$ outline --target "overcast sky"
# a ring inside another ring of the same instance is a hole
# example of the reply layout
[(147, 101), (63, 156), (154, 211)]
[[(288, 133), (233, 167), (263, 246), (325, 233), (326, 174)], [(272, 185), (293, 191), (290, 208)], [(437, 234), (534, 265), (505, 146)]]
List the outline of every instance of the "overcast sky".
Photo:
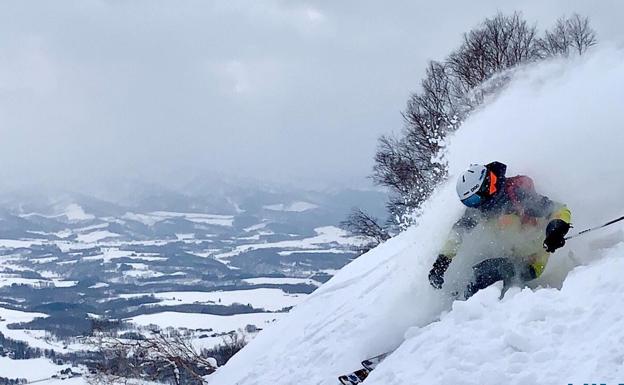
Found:
[(620, 25), (624, 2), (614, 1), (391, 1), (280, 1), (276, 0), (170, 1), (0, 1), (0, 184), (27, 183), (32, 186), (53, 181), (68, 187), (114, 175), (174, 184), (203, 170), (299, 184), (336, 184), (361, 185), (370, 173), (377, 136), (402, 129), (401, 113), (410, 92), (416, 89), (427, 60), (442, 58), (459, 43), (461, 33), (498, 11), (519, 10), (542, 29), (551, 25), (558, 16), (575, 11), (590, 16), (602, 42), (623, 40), (624, 28)]

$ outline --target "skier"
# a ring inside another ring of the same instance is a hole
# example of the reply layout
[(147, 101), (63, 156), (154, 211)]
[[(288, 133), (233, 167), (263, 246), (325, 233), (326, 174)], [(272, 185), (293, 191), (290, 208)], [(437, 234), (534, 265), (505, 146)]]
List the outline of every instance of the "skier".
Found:
[(522, 283), (535, 279), (542, 274), (550, 254), (565, 244), (565, 236), (570, 228), (571, 212), (565, 205), (551, 200), (535, 191), (532, 179), (526, 176), (505, 177), (506, 165), (499, 162), (493, 162), (486, 165), (472, 165), (459, 178), (457, 184), (457, 193), (462, 203), (468, 207), (460, 220), (455, 223), (447, 241), (429, 273), (429, 281), (434, 288), (441, 289), (444, 283), (444, 275), (466, 236), (477, 228), (496, 234), (502, 232), (521, 233), (529, 238), (528, 242), (523, 242), (522, 251), (514, 247), (511, 255), (493, 255), (472, 267), (474, 275), (463, 296), (468, 298), (478, 291), (498, 281), (503, 281), (506, 287), (515, 282)]

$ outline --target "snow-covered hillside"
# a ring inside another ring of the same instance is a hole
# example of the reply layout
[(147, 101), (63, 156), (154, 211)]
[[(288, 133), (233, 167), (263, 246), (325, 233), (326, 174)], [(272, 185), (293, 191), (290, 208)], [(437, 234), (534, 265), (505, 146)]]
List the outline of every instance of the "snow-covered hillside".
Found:
[(426, 275), (451, 226), (463, 210), (454, 193), (454, 177), (470, 163), (497, 160), (508, 163), (508, 174), (527, 174), (533, 176), (538, 190), (556, 200), (566, 202), (573, 212), (574, 231), (623, 215), (624, 177), (624, 137), (620, 121), (621, 104), (624, 99), (624, 52), (606, 48), (584, 58), (550, 62), (516, 71), (513, 82), (496, 98), (472, 115), (449, 144), (448, 155), (451, 182), (441, 187), (426, 206), (418, 224), (346, 266), (334, 277), (275, 324), (264, 331), (211, 378), (210, 385), (337, 384), (337, 376), (359, 368), (361, 359), (396, 349), (368, 378), (365, 384), (551, 384), (623, 381), (622, 362), (624, 355), (624, 284), (621, 275), (624, 271), (624, 232), (617, 226), (570, 241), (553, 256), (543, 276), (528, 289), (512, 289), (499, 302), (500, 288), (490, 287), (467, 301), (453, 303), (445, 293), (431, 289)]

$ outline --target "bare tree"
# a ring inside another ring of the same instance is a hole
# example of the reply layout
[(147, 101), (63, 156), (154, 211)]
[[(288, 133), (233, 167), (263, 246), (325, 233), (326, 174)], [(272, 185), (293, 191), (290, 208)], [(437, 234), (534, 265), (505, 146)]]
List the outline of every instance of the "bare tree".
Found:
[(377, 183), (391, 188), (391, 198), (388, 204), (391, 221), (401, 228), (406, 227), (422, 202), (428, 198), (437, 184), (446, 177), (446, 165), (440, 158), (444, 138), (451, 132), (455, 131), (475, 106), (475, 101), (483, 99), (483, 94), (488, 89), (483, 89), (478, 99), (471, 92), (502, 70), (539, 58), (539, 50), (536, 44), (536, 29), (521, 18), (519, 12), (509, 16), (499, 14), (491, 19), (487, 19), (477, 28), (464, 35), (462, 44), (443, 62), (431, 61), (427, 67), (420, 91), (411, 95), (403, 115), (406, 124), (402, 137), (396, 138), (385, 136), (380, 138), (372, 178)]
[(516, 12), (509, 17), (499, 13), (493, 19), (487, 19), (478, 27), (465, 34), (461, 46), (448, 57), (447, 61), (449, 68), (464, 92), (477, 86), (498, 72), (519, 64), (539, 59), (539, 48), (536, 44), (537, 40), (536, 27), (528, 24), (522, 17), (520, 13)]
[(217, 362), (219, 366), (223, 365), (238, 352), (246, 346), (247, 342), (245, 335), (246, 334), (233, 332), (224, 336), (222, 343), (210, 349), (206, 349), (202, 350), (201, 355), (205, 357), (213, 357)]
[(595, 31), (590, 26), (588, 17), (583, 17), (577, 14), (575, 14), (568, 19), (566, 24), (571, 43), (571, 47), (580, 55), (584, 54), (589, 48), (597, 44), (597, 39)]
[(354, 208), (346, 220), (341, 222), (341, 226), (354, 235), (362, 237), (368, 241), (366, 245), (360, 249), (363, 252), (367, 251), (376, 246), (384, 242), (390, 238), (389, 234), (379, 223), (377, 219), (358, 208)]
[(390, 201), (391, 222), (397, 225), (408, 224), (411, 213), (417, 207), (428, 197), (432, 190), (432, 181), (445, 177), (445, 169), (444, 165), (436, 165), (437, 161), (436, 157), (441, 149), (443, 137), (449, 132), (453, 131), (462, 113), (458, 108), (452, 80), (445, 64), (433, 61), (427, 66), (426, 75), (421, 84), (422, 92), (411, 95), (403, 115), (406, 125), (402, 138), (387, 136), (380, 137), (376, 154), (372, 178), (378, 184), (390, 187), (395, 198)]
[(583, 17), (577, 14), (574, 14), (568, 18), (563, 17), (558, 19), (552, 30), (545, 32), (544, 38), (540, 40), (540, 49), (543, 56), (568, 56), (571, 50), (580, 55), (584, 54), (589, 48), (597, 44), (597, 39), (595, 31), (591, 28), (588, 17)]
[(411, 102), (415, 104), (411, 107), (419, 109), (424, 113), (433, 117), (434, 120), (444, 124), (451, 125), (451, 119), (459, 113), (456, 107), (453, 81), (447, 64), (434, 61), (430, 61), (426, 70), (425, 77), (421, 83), (421, 93), (413, 95)]
[(570, 47), (570, 42), (565, 19), (560, 17), (551, 31), (546, 31), (544, 37), (540, 42), (540, 48), (544, 56), (558, 56), (556, 55), (568, 56)]
[(418, 169), (419, 153), (410, 153), (410, 147), (406, 145), (405, 140), (396, 138), (391, 136), (382, 136), (379, 140), (377, 151), (375, 157), (375, 164), (373, 170), (373, 178), (376, 183), (390, 187), (395, 191), (401, 195), (408, 195), (419, 182), (424, 182)]
[(442, 179), (447, 169), (442, 165), (434, 165), (435, 157), (441, 144), (441, 135), (436, 134), (437, 128), (430, 126), (437, 123), (433, 121), (426, 122), (427, 114), (411, 114), (410, 119), (420, 119), (411, 132), (406, 132), (402, 138), (386, 136), (380, 138), (376, 154), (372, 178), (378, 184), (390, 187), (392, 199), (387, 204), (390, 215), (389, 222), (392, 226), (401, 230), (412, 223), (414, 212), (419, 206), (430, 194), (435, 186), (432, 182)]
[(203, 376), (212, 373), (216, 368), (216, 361), (197, 352), (189, 339), (184, 338), (176, 333), (166, 335), (161, 332), (157, 332), (148, 337), (130, 340), (101, 334), (94, 337), (90, 342), (102, 356), (102, 360), (94, 368), (96, 373), (89, 378), (92, 383), (113, 384), (125, 384), (131, 379), (140, 379), (154, 381), (169, 381), (175, 385), (188, 384), (201, 384), (205, 382)]

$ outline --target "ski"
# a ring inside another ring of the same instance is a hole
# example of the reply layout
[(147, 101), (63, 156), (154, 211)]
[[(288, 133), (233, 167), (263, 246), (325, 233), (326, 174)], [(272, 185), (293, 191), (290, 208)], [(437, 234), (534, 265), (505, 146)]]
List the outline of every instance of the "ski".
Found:
[(361, 384), (368, 376), (371, 371), (391, 353), (389, 352), (364, 360), (361, 363), (364, 368), (345, 375), (343, 375), (338, 378), (341, 384), (346, 385), (354, 385)]
[(390, 353), (391, 352), (387, 352), (382, 354), (368, 359), (363, 361), (361, 363), (363, 367), (370, 371), (374, 370), (376, 366), (386, 358)]
[(346, 385), (354, 385), (362, 383), (367, 377), (369, 373), (368, 369), (363, 368), (346, 375), (343, 375), (338, 378), (341, 384)]

